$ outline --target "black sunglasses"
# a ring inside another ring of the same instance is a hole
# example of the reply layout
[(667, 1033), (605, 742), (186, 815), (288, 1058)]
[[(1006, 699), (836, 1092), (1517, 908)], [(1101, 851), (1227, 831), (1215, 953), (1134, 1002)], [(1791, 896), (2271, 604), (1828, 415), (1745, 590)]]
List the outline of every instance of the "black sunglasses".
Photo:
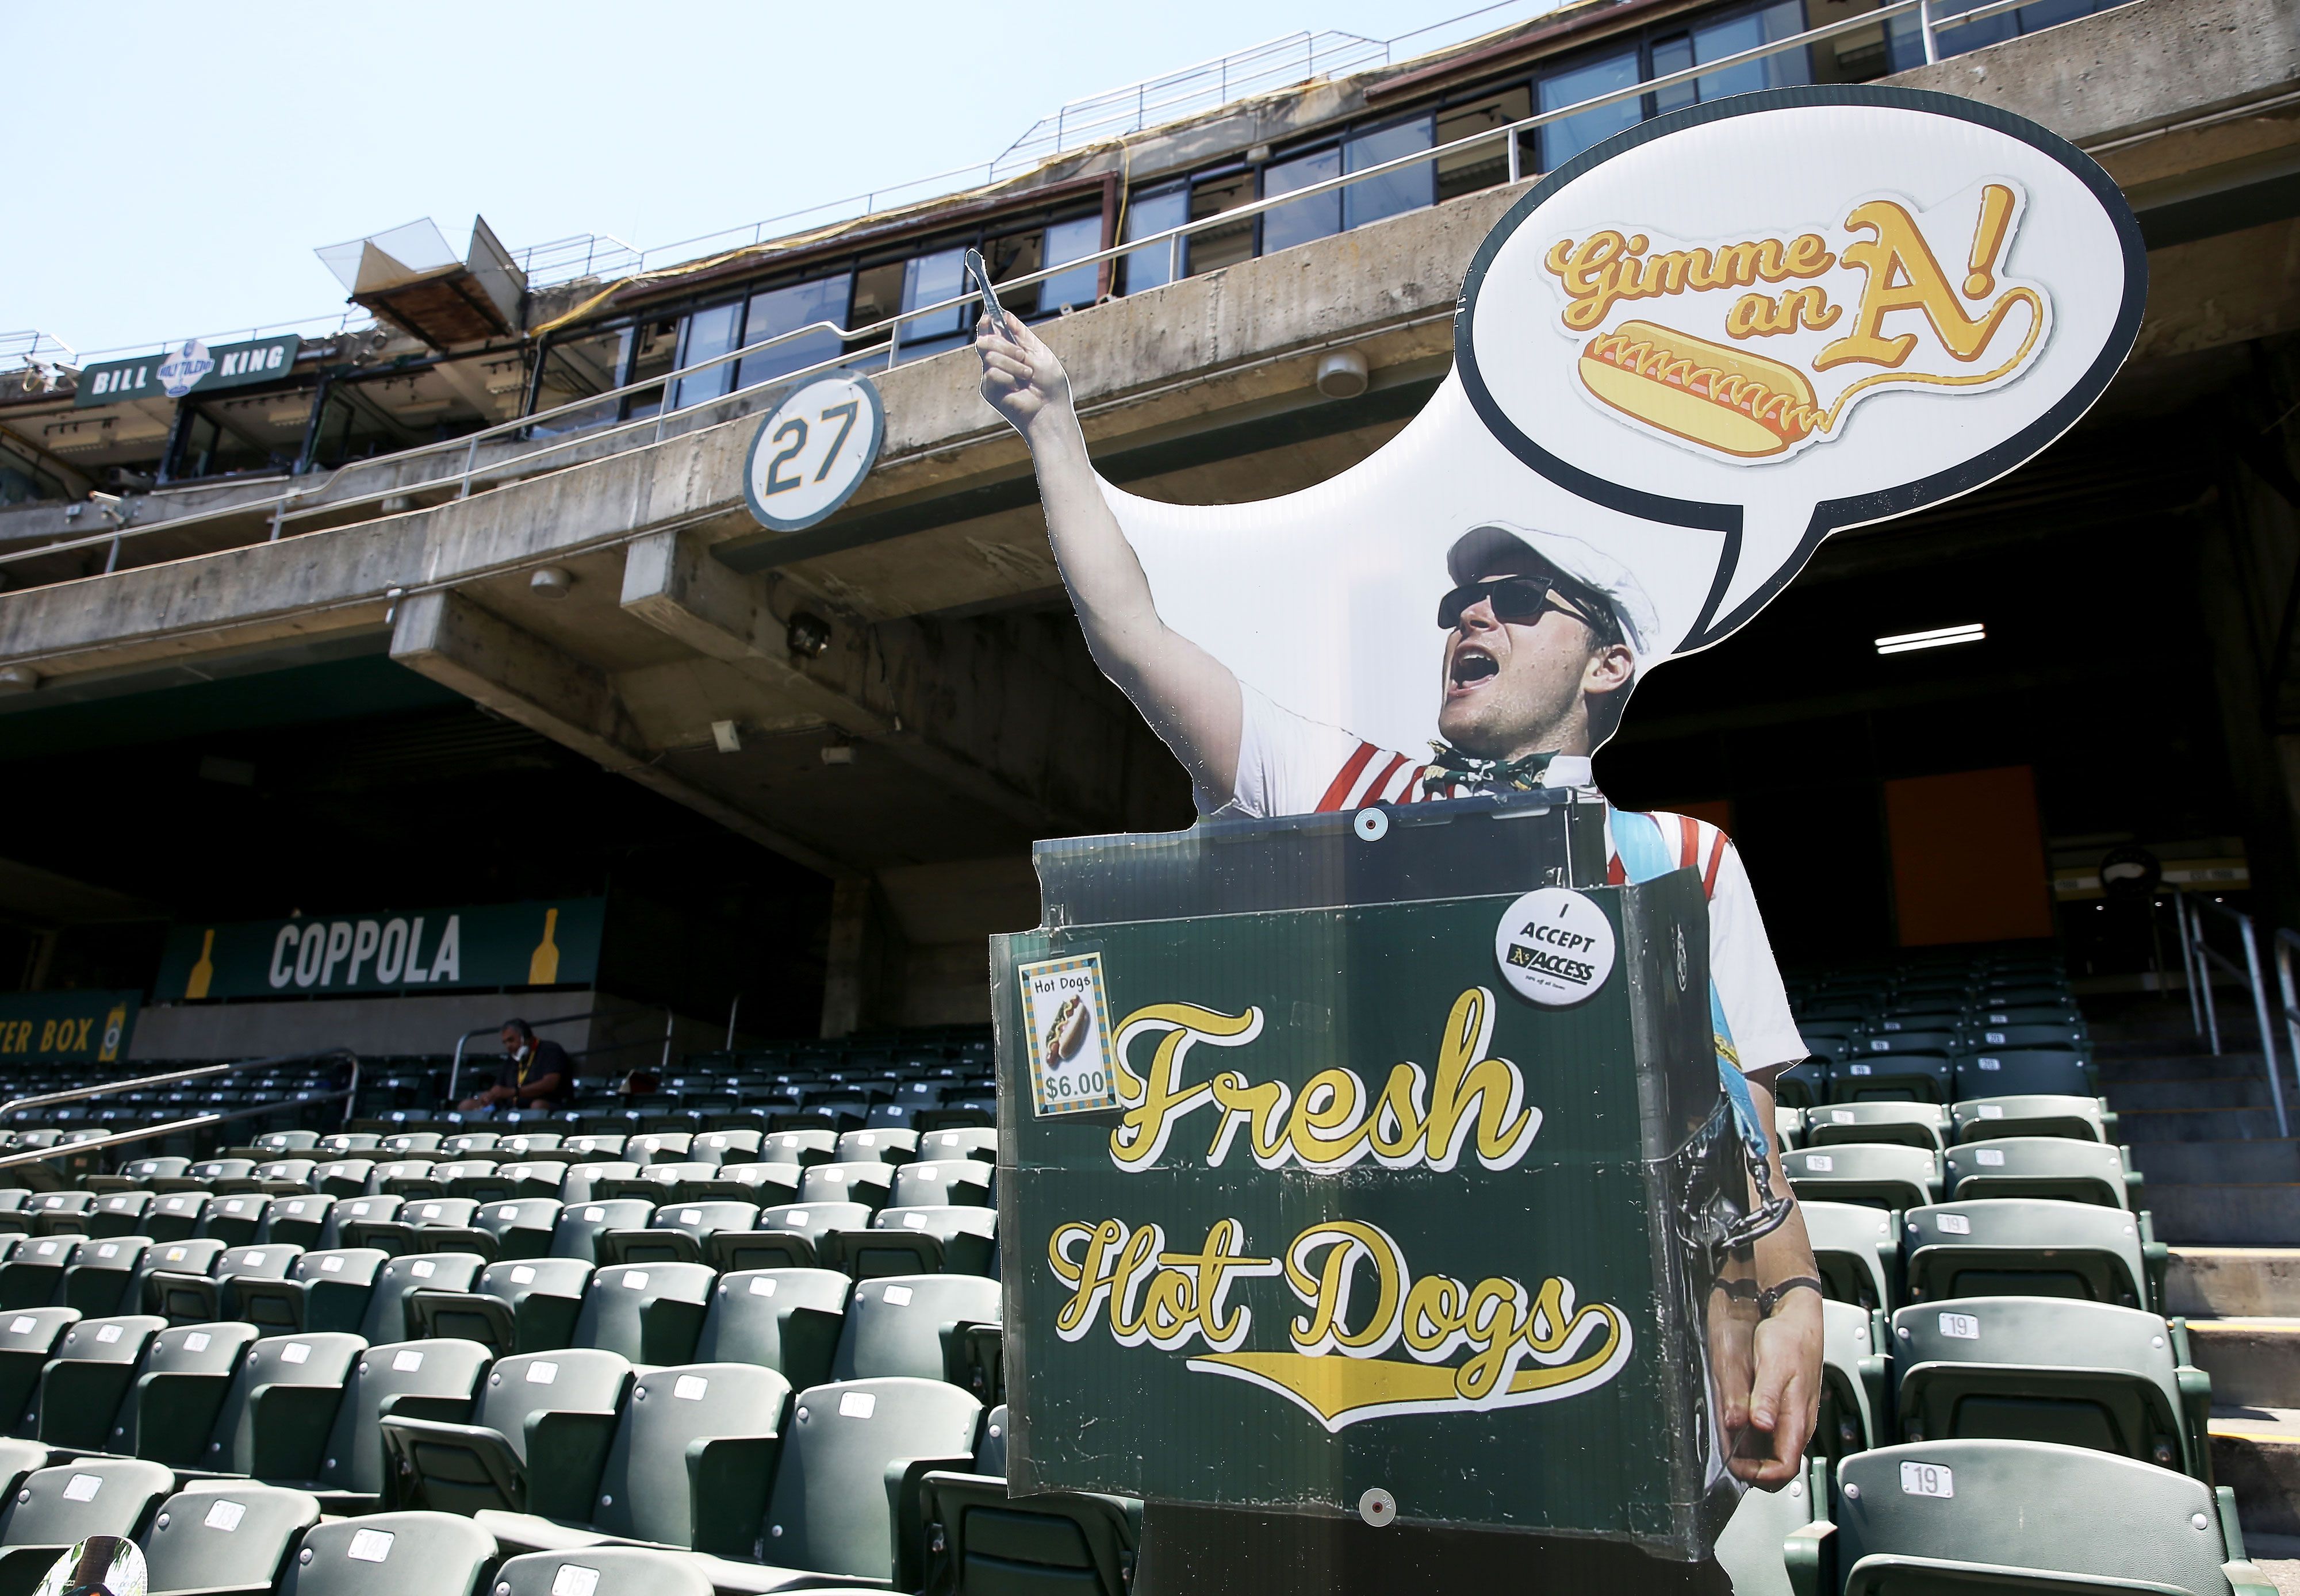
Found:
[(1531, 625), (1551, 608), (1581, 621), (1608, 643), (1618, 639), (1611, 614), (1600, 608), (1585, 609), (1575, 603), (1559, 602), (1561, 584), (1553, 578), (1536, 576), (1511, 576), (1463, 585), (1452, 590), (1440, 600), (1437, 620), (1441, 630), (1457, 629), (1463, 612), (1482, 600), (1488, 601), (1496, 618), (1504, 623)]

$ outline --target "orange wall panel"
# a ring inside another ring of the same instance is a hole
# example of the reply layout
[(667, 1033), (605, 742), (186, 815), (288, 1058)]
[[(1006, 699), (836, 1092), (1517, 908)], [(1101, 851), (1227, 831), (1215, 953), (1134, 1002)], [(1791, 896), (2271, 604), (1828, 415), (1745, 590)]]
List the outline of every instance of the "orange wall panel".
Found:
[(1908, 946), (2050, 936), (2054, 931), (2048, 875), (2031, 767), (2013, 766), (1886, 782), (1885, 796), (1900, 945)]

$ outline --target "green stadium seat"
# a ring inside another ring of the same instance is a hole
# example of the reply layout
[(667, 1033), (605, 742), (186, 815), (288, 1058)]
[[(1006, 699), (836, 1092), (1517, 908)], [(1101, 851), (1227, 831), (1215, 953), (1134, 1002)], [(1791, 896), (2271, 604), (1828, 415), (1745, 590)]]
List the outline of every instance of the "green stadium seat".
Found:
[(381, 1147), (381, 1134), (364, 1132), (338, 1132), (321, 1135), (312, 1151), (334, 1157), (346, 1157), (375, 1152)]
[[(323, 1247), (333, 1248), (364, 1245), (358, 1238), (363, 1226), (395, 1224), (404, 1201), (400, 1197), (368, 1194), (338, 1199), (323, 1230)], [(388, 1236), (399, 1234), (394, 1229), (376, 1233)]]
[(1094, 1493), (1055, 1492), (1009, 1499), (1003, 1476), (933, 1469), (919, 1482), (920, 1513), (925, 1527), (924, 1568), (931, 1587), (979, 1596), (1126, 1596), (1131, 1588), (1141, 1539), (1142, 1503), (1135, 1499)]
[(2036, 1297), (1985, 1297), (1904, 1309), (1893, 1317), (1901, 1436), (1906, 1441), (1990, 1438), (2041, 1441), (2104, 1451), (2189, 1473), (2209, 1482), (2207, 1432), (2211, 1380), (2188, 1363), (2185, 1330), (2150, 1313), (2101, 1303)]
[(864, 1279), (855, 1285), (832, 1365), (834, 1379), (840, 1381), (901, 1376), (941, 1380), (948, 1367), (946, 1339), (959, 1323), (996, 1322), (1001, 1317), (1001, 1290), (996, 1282), (972, 1276), (932, 1275)]
[(805, 1168), (799, 1185), (800, 1201), (815, 1204), (859, 1204), (873, 1211), (888, 1205), (896, 1168), (884, 1163), (821, 1164)]
[[(791, 1388), (781, 1375), (755, 1366), (721, 1363), (656, 1368), (639, 1374), (619, 1416), (566, 1413), (551, 1422), (553, 1445), (536, 1436), (529, 1457), (528, 1514), (480, 1510), (475, 1520), (510, 1550), (569, 1550), (608, 1542), (628, 1542), (748, 1555), (759, 1536), (760, 1512), (787, 1437)], [(881, 1554), (888, 1543), (883, 1462), (870, 1484), (879, 1503)]]
[(655, 1199), (647, 1189), (636, 1187), (641, 1168), (638, 1164), (625, 1160), (593, 1161), (565, 1165), (556, 1193), (571, 1211), (581, 1206), (603, 1203), (625, 1188), (638, 1189), (640, 1200), (651, 1208)]
[(1885, 1437), (1883, 1425), (1888, 1392), (1888, 1355), (1881, 1342), (1883, 1319), (1868, 1309), (1841, 1301), (1825, 1301), (1824, 1305), (1824, 1355), (1814, 1448), (1832, 1459), (1868, 1448)]
[(198, 1235), (224, 1242), (228, 1248), (242, 1248), (254, 1243), (271, 1199), (266, 1194), (253, 1191), (213, 1197), (199, 1224)]
[[(1002, 1425), (1005, 1391), (1002, 1325), (996, 1322), (957, 1321), (946, 1337), (946, 1380), (966, 1390), (988, 1405), (998, 1405), (999, 1421)], [(998, 1471), (1004, 1471), (1002, 1445)]]
[(912, 1161), (917, 1151), (921, 1133), (900, 1126), (879, 1126), (841, 1133), (834, 1144), (832, 1162), (880, 1162), (899, 1165)]
[(499, 1551), (493, 1540), (471, 1520), (440, 1513), (403, 1512), (321, 1523), (305, 1533), (276, 1591), (276, 1596), (477, 1596)]
[(462, 1132), (446, 1136), (441, 1143), (441, 1151), (451, 1158), (462, 1159), (482, 1154), (493, 1154), (502, 1138), (494, 1132)]
[(929, 1161), (965, 1157), (995, 1163), (998, 1135), (994, 1128), (965, 1126), (923, 1133), (920, 1138), (915, 1158)]
[(1829, 1066), (1828, 1096), (1830, 1102), (1886, 1101), (1946, 1102), (1951, 1095), (1954, 1071), (1950, 1056), (1945, 1052), (1897, 1051), (1890, 1053), (1855, 1053)]
[(746, 1233), (754, 1229), (759, 1210), (756, 1205), (743, 1201), (668, 1203), (655, 1210), (647, 1228), (609, 1231), (598, 1246), (603, 1259), (611, 1264), (666, 1262), (701, 1263), (708, 1237), (722, 1231)]
[(2142, 1176), (2129, 1168), (2121, 1148), (2052, 1136), (2012, 1136), (1963, 1143), (1946, 1154), (1947, 1194), (1951, 1201), (1964, 1201), (1999, 1197), (2053, 1198), (2117, 1207), (2138, 1208)]
[(154, 1337), (167, 1326), (156, 1315), (82, 1319), (70, 1326), (39, 1373), (22, 1429), (52, 1445), (89, 1451), (109, 1451), (112, 1422)]
[(643, 1199), (620, 1199), (596, 1202), (571, 1202), (563, 1207), (555, 1226), (549, 1257), (576, 1259), (595, 1266), (602, 1261), (598, 1243), (611, 1230), (645, 1228), (653, 1213), (654, 1204)]
[(396, 1412), (382, 1418), (380, 1434), (386, 1454), (408, 1481), (411, 1504), (469, 1516), (488, 1509), (521, 1514), (528, 1510), (527, 1463), (537, 1448), (551, 1449), (558, 1414), (604, 1416), (612, 1424), (632, 1384), (633, 1368), (621, 1355), (596, 1349), (568, 1349), (500, 1359), (489, 1373), (469, 1423), (441, 1421)]
[(554, 1198), (516, 1197), (486, 1203), (475, 1210), (470, 1228), (448, 1236), (427, 1229), (416, 1238), (419, 1250), (470, 1251), (494, 1261), (547, 1257), (562, 1206)]
[(771, 1132), (762, 1139), (759, 1155), (760, 1161), (788, 1163), (807, 1167), (833, 1161), (838, 1133), (826, 1129), (793, 1129)]
[(623, 1161), (629, 1138), (626, 1135), (608, 1133), (591, 1133), (569, 1136), (560, 1145), (571, 1157), (571, 1161), (577, 1164), (599, 1161)]
[(380, 1150), (398, 1159), (407, 1159), (439, 1153), (443, 1135), (436, 1132), (398, 1132), (385, 1135), (380, 1143)]
[(585, 1293), (571, 1344), (613, 1351), (637, 1365), (660, 1366), (689, 1362), (706, 1313), (716, 1276), (702, 1264), (672, 1262), (641, 1266), (610, 1266), (597, 1269)]
[(1774, 1132), (1779, 1145), (1785, 1150), (1802, 1146), (1804, 1140), (1804, 1110), (1777, 1104), (1774, 1110)]
[(371, 1511), (382, 1506), (388, 1473), (379, 1426), (385, 1415), (460, 1423), (470, 1416), (491, 1357), (485, 1346), (460, 1340), (420, 1340), (370, 1346), (358, 1357), (340, 1392), (307, 1384), (272, 1388), (252, 1413), (252, 1443), (246, 1473), (254, 1477), (312, 1492), (331, 1513)]
[(706, 1162), (723, 1167), (757, 1161), (762, 1133), (754, 1130), (733, 1129), (714, 1131), (694, 1136), (689, 1144), (689, 1158), (695, 1161)]
[(379, 1342), (397, 1341), (417, 1335), (411, 1304), (417, 1293), (469, 1290), (487, 1265), (479, 1256), (467, 1254), (426, 1254), (389, 1259), (377, 1274), (359, 1330), (364, 1340)]
[(2071, 1297), (2133, 1308), (2154, 1308), (2160, 1301), (2168, 1251), (2146, 1231), (2146, 1216), (2120, 1209), (2049, 1199), (1996, 1198), (1918, 1209), (1903, 1215), (1904, 1273), (1910, 1303), (1975, 1296), (2022, 1295)]
[(1855, 1454), (1840, 1464), (1830, 1520), (1821, 1520), (1788, 1538), (1790, 1574), (1800, 1596), (1908, 1596), (1946, 1592), (2158, 1592), (2162, 1596), (2270, 1596), (2275, 1587), (2245, 1559), (2231, 1495), (2171, 1470), (2096, 1451), (2012, 1440), (1978, 1439), (1905, 1444)]
[(1934, 1101), (1857, 1101), (1803, 1110), (1801, 1147), (1814, 1148), (1846, 1143), (1898, 1143), (1938, 1153), (1946, 1143), (1947, 1112)]
[(523, 1160), (534, 1154), (557, 1152), (562, 1147), (563, 1137), (558, 1133), (541, 1131), (523, 1131), (518, 1134), (502, 1137), (497, 1144), (497, 1151), (505, 1154), (513, 1161)]
[(790, 1205), (796, 1201), (802, 1171), (797, 1165), (762, 1162), (721, 1165), (708, 1188), (714, 1195), (750, 1201), (762, 1208)]
[(2096, 1096), (2098, 1091), (2095, 1072), (2076, 1052), (2045, 1050), (1984, 1050), (1957, 1058), (1955, 1068), (1955, 1100), (1969, 1101), (2012, 1095), (2057, 1095)]
[(397, 1214), (393, 1218), (363, 1220), (345, 1227), (346, 1245), (381, 1248), (396, 1257), (421, 1251), (418, 1238), (423, 1230), (430, 1227), (460, 1232), (471, 1228), (479, 1204), (473, 1200), (436, 1193), (406, 1196)]
[[(193, 1459), (212, 1426), (231, 1375), (258, 1335), (253, 1325), (221, 1324), (168, 1328), (153, 1335), (142, 1362), (124, 1384), (97, 1369), (83, 1374), (76, 1366), (59, 1362), (51, 1366), (50, 1377), (70, 1376), (62, 1385), (52, 1385), (44, 1400), (40, 1425), (42, 1440), (73, 1447), (92, 1429), (109, 1430), (103, 1451), (147, 1457), (145, 1413), (148, 1401), (157, 1427), (151, 1445), (167, 1456)], [(112, 1389), (121, 1389), (116, 1409), (76, 1411), (75, 1403), (99, 1400)]]
[(2052, 1094), (2016, 1094), (1959, 1101), (1950, 1110), (1954, 1141), (1986, 1140), (2005, 1135), (2063, 1137), (2082, 1141), (2114, 1143), (2117, 1115), (2106, 1110), (2100, 1100), (2082, 1095)]
[(0, 1265), (0, 1312), (46, 1305), (54, 1301), (64, 1271), (74, 1262), (83, 1243), (79, 1237), (49, 1235), (26, 1238)]
[(49, 1567), (80, 1541), (97, 1534), (135, 1539), (175, 1486), (169, 1469), (136, 1459), (89, 1458), (36, 1471), (21, 1481), (0, 1512), (0, 1591), (29, 1594), (39, 1586)]
[(1814, 1502), (1828, 1488), (1829, 1466), (1825, 1459), (1811, 1458), (1802, 1473), (1776, 1491), (1746, 1489), (1731, 1517), (1714, 1540), (1714, 1557), (1729, 1578), (1733, 1596), (1793, 1596), (1783, 1546), (1790, 1535), (1812, 1524), (1816, 1516)]
[(274, 1197), (266, 1207), (254, 1240), (263, 1243), (279, 1243), (320, 1251), (336, 1201), (332, 1197), (307, 1193)]
[(589, 1262), (571, 1258), (503, 1261), (488, 1267), (463, 1290), (422, 1289), (409, 1296), (407, 1310), (416, 1333), (426, 1337), (455, 1337), (482, 1342), (499, 1355), (550, 1351), (570, 1345), (594, 1270)]
[(371, 1177), (370, 1189), (374, 1194), (396, 1196), (407, 1202), (424, 1198), (436, 1198), (445, 1194), (444, 1182), (435, 1174), (438, 1160), (425, 1156), (386, 1160), (378, 1163)]
[(258, 1164), (253, 1176), (265, 1193), (277, 1196), (312, 1192), (317, 1160), (307, 1158), (272, 1159)]
[(232, 1283), (240, 1276), (266, 1280), (286, 1279), (304, 1253), (302, 1249), (284, 1244), (231, 1246), (217, 1257), (210, 1272), (204, 1275), (159, 1269), (146, 1278), (146, 1310), (165, 1316), (172, 1324), (203, 1323), (241, 1317)]
[(96, 1201), (96, 1194), (85, 1190), (52, 1192), (37, 1196), (25, 1210), (31, 1215), (31, 1234), (37, 1236), (78, 1235), (86, 1234), (89, 1218), (88, 1211)]
[(151, 1192), (139, 1190), (121, 1190), (102, 1197), (89, 1214), (88, 1233), (91, 1237), (108, 1238), (141, 1234), (147, 1212), (156, 1199)]
[(1939, 1156), (1917, 1148), (1894, 1143), (1843, 1143), (1819, 1149), (1795, 1150), (1780, 1155), (1783, 1168), (1798, 1199), (1862, 1204), (1896, 1210), (1923, 1206), (1938, 1199), (1941, 1179)]
[(12, 1497), (23, 1480), (35, 1470), (48, 1466), (51, 1454), (48, 1447), (21, 1439), (0, 1437), (0, 1498)]
[(198, 1236), (198, 1228), (206, 1213), (211, 1199), (203, 1192), (189, 1190), (158, 1193), (143, 1216), (139, 1229), (159, 1242), (171, 1243), (206, 1238)]
[(38, 1307), (0, 1312), (0, 1428), (22, 1434), (31, 1427), (36, 1394), (43, 1367), (58, 1353), (64, 1337), (82, 1317), (70, 1308)]
[[(254, 1473), (256, 1392), (263, 1390), (266, 1407), (280, 1401), (279, 1388), (312, 1385), (331, 1398), (345, 1384), (365, 1343), (355, 1334), (323, 1332), (254, 1340), (229, 1376), (180, 1374), (157, 1384), (149, 1376), (139, 1381), (138, 1455), (187, 1471), (245, 1476)], [(202, 1429), (196, 1420), (212, 1411), (213, 1423)], [(199, 1327), (215, 1333), (231, 1326), (219, 1324)]]
[(1975, 1052), (1997, 1049), (2082, 1049), (2089, 1045), (2086, 1027), (2079, 1021), (2065, 1021), (2052, 1023), (2008, 1024), (1998, 1026), (1984, 1024), (1969, 1029), (1968, 1049)]
[(994, 1166), (971, 1160), (913, 1162), (896, 1169), (888, 1206), (912, 1208), (916, 1207), (979, 1206), (987, 1205)]
[[(977, 1205), (888, 1208), (873, 1217), (871, 1229), (862, 1232), (835, 1232), (825, 1239), (825, 1248), (836, 1253), (842, 1240), (850, 1244), (838, 1265), (859, 1276), (890, 1273), (927, 1273), (940, 1272), (992, 1275), (996, 1262), (996, 1210)], [(881, 1267), (851, 1268), (846, 1260), (858, 1256), (851, 1247), (873, 1243), (883, 1248), (888, 1235), (906, 1237), (921, 1246), (919, 1268), (898, 1271)]]
[(679, 1131), (651, 1131), (631, 1140), (627, 1145), (626, 1155), (632, 1161), (646, 1166), (690, 1162), (689, 1151), (695, 1139), (692, 1133)]
[(391, 1265), (390, 1256), (377, 1249), (345, 1249), (303, 1253), (285, 1278), (271, 1279), (243, 1276), (235, 1280), (230, 1293), (236, 1317), (256, 1325), (268, 1335), (307, 1329), (362, 1333), (364, 1337), (374, 1326), (367, 1312), (382, 1272)]
[(321, 1506), (310, 1493), (247, 1482), (223, 1489), (188, 1491), (164, 1500), (140, 1542), (146, 1560), (150, 1596), (191, 1596), (195, 1592), (266, 1592), (279, 1578), (299, 1537), (321, 1520)]
[(734, 1272), (718, 1276), (693, 1355), (696, 1362), (748, 1362), (779, 1371), (797, 1388), (828, 1382), (853, 1284), (843, 1273), (821, 1268), (788, 1268)]
[(1823, 1101), (1828, 1096), (1829, 1060), (1815, 1056), (1780, 1071), (1775, 1077), (1773, 1085), (1776, 1102), (1784, 1107), (1804, 1109)]
[(1908, 1054), (1948, 1053), (1955, 1046), (1957, 1036), (1952, 1028), (1935, 1030), (1904, 1030), (1886, 1034), (1871, 1033), (1854, 1039), (1846, 1058)]
[(596, 1591), (608, 1596), (712, 1596), (713, 1584), (694, 1559), (673, 1551), (643, 1547), (603, 1545), (575, 1551), (530, 1553), (507, 1560), (496, 1571), (491, 1588), (494, 1596), (566, 1596), (573, 1591)]

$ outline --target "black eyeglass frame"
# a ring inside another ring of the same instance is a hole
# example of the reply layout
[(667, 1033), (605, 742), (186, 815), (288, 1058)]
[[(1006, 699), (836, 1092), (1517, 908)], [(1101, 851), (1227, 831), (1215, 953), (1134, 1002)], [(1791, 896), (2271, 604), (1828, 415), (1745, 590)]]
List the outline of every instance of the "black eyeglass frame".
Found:
[(1562, 578), (1540, 575), (1519, 574), (1465, 584), (1450, 590), (1439, 602), (1437, 622), (1441, 630), (1457, 630), (1462, 612), (1482, 600), (1490, 602), (1496, 619), (1511, 624), (1533, 624), (1550, 608), (1584, 623), (1605, 644), (1622, 642), (1620, 628), (1609, 606), (1587, 599)]

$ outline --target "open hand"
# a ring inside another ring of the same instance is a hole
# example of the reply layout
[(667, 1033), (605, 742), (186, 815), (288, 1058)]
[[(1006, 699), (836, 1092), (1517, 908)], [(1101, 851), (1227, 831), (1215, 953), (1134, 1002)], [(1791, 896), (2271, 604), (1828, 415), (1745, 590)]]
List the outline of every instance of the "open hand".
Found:
[(975, 348), (982, 362), (981, 392), (984, 398), (1035, 445), (1034, 435), (1051, 420), (1070, 418), (1073, 410), (1069, 379), (1058, 358), (1021, 319), (1008, 316), (1006, 334), (1000, 333), (987, 315), (979, 320)]

